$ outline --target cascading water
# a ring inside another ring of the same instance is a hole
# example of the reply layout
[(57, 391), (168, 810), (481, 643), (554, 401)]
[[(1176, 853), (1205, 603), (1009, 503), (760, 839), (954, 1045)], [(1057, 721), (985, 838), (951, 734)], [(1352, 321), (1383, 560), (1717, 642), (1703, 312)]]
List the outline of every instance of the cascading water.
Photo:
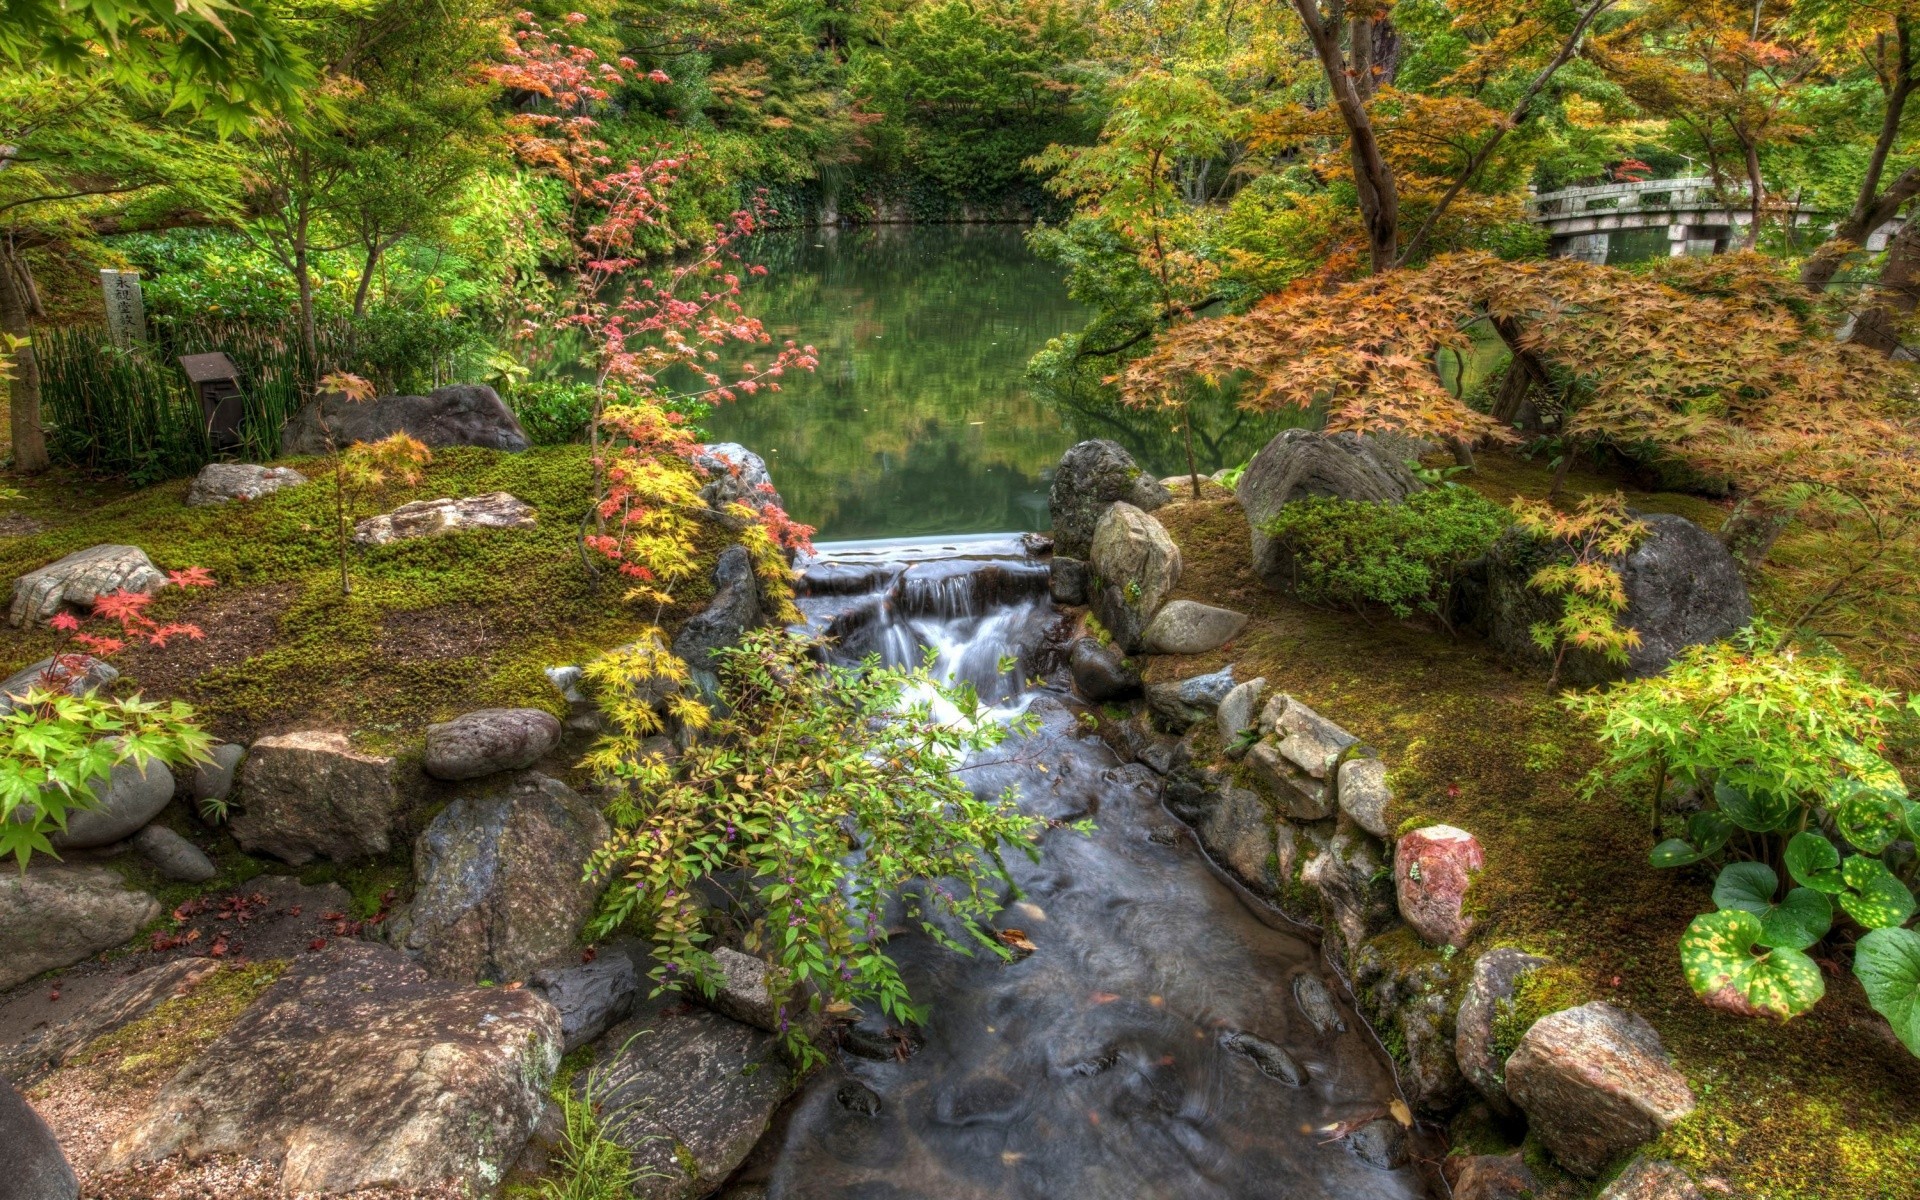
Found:
[[(999, 918), (1001, 930), (1019, 929), (1034, 951), (1009, 964), (989, 955), (960, 956), (915, 931), (896, 931), (888, 944), (914, 997), (930, 1011), (925, 1027), (907, 1033), (871, 1016), (848, 1031), (838, 1059), (811, 1080), (734, 1184), (764, 1187), (772, 1200), (1268, 1200), (1412, 1200), (1427, 1194), (1415, 1171), (1387, 1151), (1399, 1132), (1388, 1116), (1398, 1095), (1391, 1071), (1306, 936), (1212, 870), (1189, 832), (1159, 804), (1160, 779), (1142, 765), (1124, 765), (1080, 723), (1078, 706), (1062, 691), (1021, 682), (1046, 673), (1063, 631), (1046, 593), (1045, 571), (1010, 540), (931, 547), (829, 547), (804, 575), (801, 606), (813, 628), (838, 638), (837, 657), (916, 665), (930, 646), (942, 678), (969, 682), (1004, 709), (1027, 708), (1040, 728), (963, 767), (976, 791), (1016, 790), (1024, 809), (1047, 822), (1040, 861), (1008, 860), (1021, 894)], [(1002, 657), (1020, 658), (1020, 672), (1000, 671)], [(1092, 834), (1069, 827), (1089, 817)]]

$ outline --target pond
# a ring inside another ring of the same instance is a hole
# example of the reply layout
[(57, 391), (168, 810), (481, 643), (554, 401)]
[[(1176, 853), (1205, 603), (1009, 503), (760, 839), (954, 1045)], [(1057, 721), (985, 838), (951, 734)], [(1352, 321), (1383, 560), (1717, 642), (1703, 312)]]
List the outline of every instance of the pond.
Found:
[[(788, 377), (783, 388), (718, 407), (706, 424), (713, 440), (738, 441), (765, 457), (792, 516), (816, 527), (821, 540), (1046, 529), (1048, 474), (1066, 447), (1089, 436), (1113, 437), (1158, 475), (1185, 471), (1176, 420), (1159, 414), (1128, 413), (1039, 391), (1024, 377), (1027, 360), (1051, 338), (1080, 329), (1090, 313), (1069, 296), (1060, 270), (1032, 254), (1019, 225), (818, 228), (763, 241), (749, 253), (772, 273), (753, 287), (746, 304), (775, 337), (816, 345), (821, 363), (815, 375)], [(1197, 419), (1199, 467), (1208, 472), (1245, 461), (1283, 422), (1240, 414), (1222, 403)]]

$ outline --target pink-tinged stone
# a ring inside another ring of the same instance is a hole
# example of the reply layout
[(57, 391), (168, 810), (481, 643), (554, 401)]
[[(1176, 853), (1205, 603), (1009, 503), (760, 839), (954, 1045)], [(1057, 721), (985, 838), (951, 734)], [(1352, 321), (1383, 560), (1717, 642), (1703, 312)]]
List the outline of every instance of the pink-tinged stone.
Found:
[(1403, 918), (1426, 942), (1457, 947), (1463, 946), (1474, 925), (1474, 919), (1463, 911), (1464, 900), (1474, 875), (1484, 866), (1484, 854), (1476, 838), (1463, 830), (1442, 824), (1418, 829), (1401, 837), (1396, 845), (1394, 868), (1397, 903)]

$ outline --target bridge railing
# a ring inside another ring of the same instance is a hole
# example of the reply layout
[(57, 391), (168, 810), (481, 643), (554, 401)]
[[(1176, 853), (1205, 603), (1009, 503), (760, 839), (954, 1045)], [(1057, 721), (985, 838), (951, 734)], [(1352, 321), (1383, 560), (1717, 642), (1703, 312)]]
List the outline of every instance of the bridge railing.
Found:
[(1745, 186), (1716, 187), (1709, 177), (1681, 177), (1606, 184), (1562, 189), (1530, 196), (1527, 201), (1528, 215), (1533, 218), (1570, 217), (1592, 212), (1650, 209), (1669, 210), (1679, 208), (1718, 207), (1745, 202)]

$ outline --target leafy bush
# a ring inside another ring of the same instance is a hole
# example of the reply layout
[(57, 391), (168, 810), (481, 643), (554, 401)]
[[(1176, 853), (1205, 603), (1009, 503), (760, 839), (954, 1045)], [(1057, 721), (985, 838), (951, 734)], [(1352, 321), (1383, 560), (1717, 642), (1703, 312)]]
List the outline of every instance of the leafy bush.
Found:
[[(666, 695), (675, 714), (704, 724), (707, 712), (685, 692), (687, 668), (654, 642), (588, 671), (617, 730), (587, 760), (613, 794), (607, 810), (617, 830), (592, 863), (595, 873), (620, 875), (592, 929), (597, 937), (636, 917), (651, 928), (660, 983), (714, 989), (720, 976), (708, 949), (714, 923), (729, 916), (745, 925), (745, 945), (770, 961), (769, 984), (786, 1025), (797, 1004), (873, 999), (898, 1022), (921, 1019), (884, 947), (883, 916), (898, 897), (907, 918), (938, 943), (964, 953), (962, 938), (1004, 956), (1006, 952), (980, 924), (999, 909), (1006, 847), (1034, 855), (1035, 820), (1019, 812), (1011, 791), (990, 799), (976, 796), (953, 767), (961, 754), (1000, 743), (1006, 727), (983, 720), (971, 689), (942, 689), (921, 671), (884, 670), (871, 660), (859, 670), (815, 664), (806, 638), (763, 630), (718, 655), (718, 716), (678, 759), (650, 749), (639, 740), (661, 727), (647, 697)], [(738, 911), (721, 912), (712, 882), (724, 877)], [(796, 1030), (788, 1029), (790, 1047), (808, 1053)]]
[(1617, 565), (1646, 533), (1648, 526), (1630, 516), (1621, 493), (1585, 497), (1571, 514), (1545, 503), (1516, 498), (1513, 508), (1518, 523), (1531, 536), (1560, 550), (1558, 556), (1531, 575), (1528, 587), (1562, 602), (1559, 618), (1534, 624), (1529, 631), (1534, 643), (1554, 658), (1549, 688), (1556, 686), (1570, 648), (1596, 653), (1618, 667), (1627, 665), (1630, 651), (1641, 643), (1638, 631), (1618, 621), (1628, 602), (1623, 578)]
[(1285, 505), (1264, 531), (1281, 542), (1293, 556), (1295, 593), (1310, 603), (1350, 606), (1383, 605), (1403, 619), (1419, 610), (1445, 619), (1449, 594), (1462, 566), (1485, 553), (1513, 519), (1504, 510), (1467, 488), (1445, 487), (1415, 494), (1402, 504), (1384, 504), (1314, 496)]
[(1721, 864), (1712, 895), (1717, 910), (1695, 918), (1680, 942), (1686, 979), (1708, 1004), (1738, 1013), (1786, 1019), (1809, 1010), (1825, 994), (1821, 971), (1808, 951), (1831, 937), (1837, 917), (1866, 930), (1855, 946), (1854, 967), (1871, 1001), (1913, 1053), (1920, 1056), (1920, 934), (1907, 926), (1915, 911), (1915, 863), (1907, 861), (1896, 871), (1882, 855), (1897, 841), (1920, 836), (1920, 813), (1897, 772), (1878, 752), (1892, 728), (1920, 706), (1862, 682), (1843, 661), (1771, 649), (1766, 630), (1756, 626), (1735, 641), (1691, 648), (1663, 674), (1565, 699), (1568, 708), (1595, 720), (1607, 756), (1591, 781), (1649, 788), (1656, 837), (1663, 832), (1662, 797), (1670, 784), (1696, 789), (1706, 804), (1651, 852), (1652, 866), (1673, 867), (1708, 861)]
[(585, 441), (588, 427), (593, 415), (596, 391), (592, 383), (551, 380), (515, 383), (508, 394), (508, 401), (528, 438), (535, 445), (557, 445)]

